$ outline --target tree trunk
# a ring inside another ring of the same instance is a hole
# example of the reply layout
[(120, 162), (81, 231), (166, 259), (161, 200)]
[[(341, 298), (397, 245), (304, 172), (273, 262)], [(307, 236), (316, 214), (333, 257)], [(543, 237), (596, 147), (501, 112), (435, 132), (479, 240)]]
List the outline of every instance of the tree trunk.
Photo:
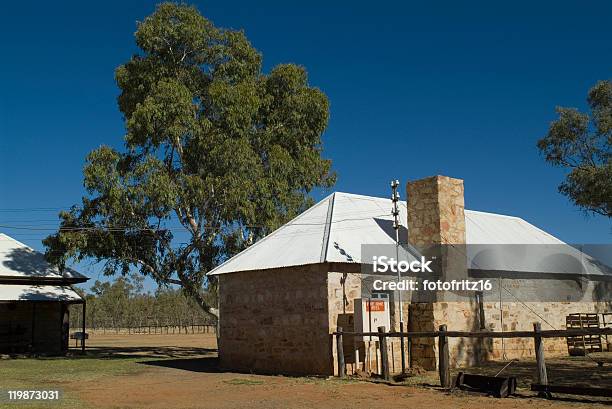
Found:
[(204, 299), (199, 292), (194, 292), (191, 296), (207, 315), (212, 318), (215, 323), (218, 319), (218, 310), (215, 308), (210, 306)]
[(219, 313), (218, 309), (210, 306), (204, 299), (198, 291), (189, 292), (191, 296), (207, 315), (212, 318), (216, 329), (215, 333), (217, 344), (217, 350), (219, 350), (220, 342), (220, 338), (219, 323), (220, 325), (219, 317)]

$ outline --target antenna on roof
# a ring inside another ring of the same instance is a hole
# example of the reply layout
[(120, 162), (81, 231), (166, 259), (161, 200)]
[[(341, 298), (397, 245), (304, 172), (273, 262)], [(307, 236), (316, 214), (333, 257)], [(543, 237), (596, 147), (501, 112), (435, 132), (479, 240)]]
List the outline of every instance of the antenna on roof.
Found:
[[(399, 263), (399, 229), (400, 225), (399, 220), (399, 211), (398, 204), (400, 197), (398, 190), (399, 184), (399, 180), (395, 180), (391, 181), (392, 196), (391, 199), (393, 204), (391, 213), (394, 218), (393, 227), (395, 231), (396, 251), (396, 263)], [(400, 319), (400, 333), (403, 333), (404, 329), (403, 312), (402, 293), (400, 289), (398, 293), (399, 315)], [(404, 337), (400, 335), (401, 363), (402, 373), (405, 373), (406, 369), (405, 354)], [(401, 280), (401, 273), (399, 268), (397, 268), (397, 276), (398, 284)]]

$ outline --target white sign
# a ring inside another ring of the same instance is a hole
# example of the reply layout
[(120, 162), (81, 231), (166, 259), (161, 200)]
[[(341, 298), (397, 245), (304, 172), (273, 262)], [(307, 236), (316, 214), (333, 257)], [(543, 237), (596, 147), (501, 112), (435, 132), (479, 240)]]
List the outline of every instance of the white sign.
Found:
[[(379, 326), (384, 326), (386, 331), (390, 331), (390, 308), (388, 299), (379, 299), (359, 298), (354, 300), (354, 320), (355, 332), (377, 332)], [(377, 340), (377, 337), (367, 336), (363, 337), (363, 341)]]

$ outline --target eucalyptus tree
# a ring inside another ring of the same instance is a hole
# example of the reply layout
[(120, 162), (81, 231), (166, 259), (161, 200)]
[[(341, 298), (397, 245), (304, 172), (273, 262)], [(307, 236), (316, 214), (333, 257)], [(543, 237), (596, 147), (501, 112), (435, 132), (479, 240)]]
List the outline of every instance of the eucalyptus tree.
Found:
[(573, 108), (557, 107), (559, 118), (551, 123), (547, 135), (538, 141), (538, 147), (544, 155), (546, 160), (556, 166), (562, 167), (568, 170), (567, 176), (559, 187), (559, 191), (570, 199), (583, 210), (612, 218), (612, 83), (608, 80), (599, 82), (589, 90), (587, 101), (590, 108), (590, 115)]
[[(140, 51), (116, 70), (116, 81), (120, 89), (118, 105), (125, 122), (124, 148), (101, 146), (88, 154), (84, 168), (84, 185), (87, 193), (80, 203), (60, 214), (60, 230), (45, 239), (48, 259), (63, 267), (68, 260), (93, 259), (104, 263), (104, 272), (109, 275), (136, 271), (152, 278), (161, 285), (178, 284), (208, 313), (212, 307), (200, 290), (212, 285), (204, 274), (229, 256), (236, 253), (312, 205), (309, 193), (314, 189), (332, 187), (335, 178), (330, 161), (322, 157), (322, 135), (328, 123), (328, 99), (322, 91), (309, 85), (305, 68), (292, 64), (277, 65), (265, 74), (262, 69), (262, 56), (250, 43), (243, 32), (216, 27), (192, 6), (163, 3), (136, 28), (135, 39)], [(179, 223), (180, 232), (167, 226)]]

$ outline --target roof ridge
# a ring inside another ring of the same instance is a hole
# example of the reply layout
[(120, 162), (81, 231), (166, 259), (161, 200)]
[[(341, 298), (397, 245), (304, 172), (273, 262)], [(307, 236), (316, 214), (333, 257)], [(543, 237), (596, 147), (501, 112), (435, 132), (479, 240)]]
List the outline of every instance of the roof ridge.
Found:
[(247, 253), (260, 245), (265, 242), (270, 238), (277, 235), (283, 228), (292, 224), (298, 219), (310, 213), (315, 209), (324, 204), (327, 200), (332, 198), (336, 192), (334, 192), (315, 204), (305, 211), (301, 213), (288, 222), (279, 227), (264, 237), (245, 249), (226, 260), (205, 274), (208, 275), (213, 274), (214, 272), (230, 262), (234, 259)]
[(322, 245), (320, 261), (324, 263), (327, 259), (328, 250), (329, 246), (329, 239), (331, 234), (331, 230), (333, 217), (334, 208), (336, 192), (331, 195), (329, 202), (324, 231), (323, 241)]

